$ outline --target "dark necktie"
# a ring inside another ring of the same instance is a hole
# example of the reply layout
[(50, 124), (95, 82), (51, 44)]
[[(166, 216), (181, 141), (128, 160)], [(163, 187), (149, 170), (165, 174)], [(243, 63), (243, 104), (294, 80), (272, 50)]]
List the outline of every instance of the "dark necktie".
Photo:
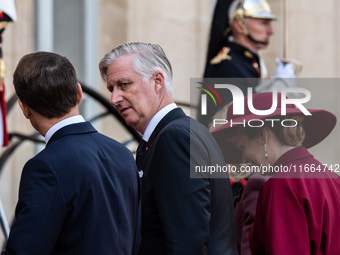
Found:
[(142, 139), (142, 140), (139, 145), (137, 149), (136, 162), (138, 169), (139, 171), (141, 166), (140, 165), (142, 161), (144, 154), (146, 150), (146, 148), (147, 142)]

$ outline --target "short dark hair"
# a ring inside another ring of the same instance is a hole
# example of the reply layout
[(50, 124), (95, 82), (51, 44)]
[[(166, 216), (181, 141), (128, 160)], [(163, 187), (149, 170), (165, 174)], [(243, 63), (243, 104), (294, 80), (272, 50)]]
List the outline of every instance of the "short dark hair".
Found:
[(78, 82), (75, 69), (67, 58), (51, 52), (35, 52), (23, 56), (19, 62), (13, 75), (13, 81), (16, 93), (19, 99), (30, 108), (40, 114), (48, 118), (62, 117), (64, 115), (70, 112), (71, 108), (76, 106), (78, 90), (77, 84)]

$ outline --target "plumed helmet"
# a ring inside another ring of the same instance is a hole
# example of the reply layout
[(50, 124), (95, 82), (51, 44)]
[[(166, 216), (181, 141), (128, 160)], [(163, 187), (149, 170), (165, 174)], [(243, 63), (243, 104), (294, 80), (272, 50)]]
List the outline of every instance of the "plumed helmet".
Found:
[(278, 18), (272, 13), (269, 5), (266, 0), (234, 0), (229, 9), (229, 14), (230, 24), (231, 24), (233, 20), (242, 20), (246, 17), (255, 18), (267, 19), (274, 20)]
[(0, 0), (0, 11), (4, 12), (11, 20), (12, 21), (16, 21), (17, 19), (16, 10), (14, 0)]

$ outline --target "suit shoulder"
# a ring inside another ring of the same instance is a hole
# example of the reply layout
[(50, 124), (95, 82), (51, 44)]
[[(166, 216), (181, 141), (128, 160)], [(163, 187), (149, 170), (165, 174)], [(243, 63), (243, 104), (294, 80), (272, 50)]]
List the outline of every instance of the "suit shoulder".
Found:
[(94, 134), (101, 138), (103, 142), (109, 143), (113, 144), (113, 145), (123, 149), (126, 150), (124, 149), (128, 150), (125, 145), (124, 145), (118, 141), (101, 133), (98, 132), (97, 134)]
[(175, 133), (188, 135), (192, 137), (197, 135), (201, 135), (206, 134), (204, 135), (210, 136), (210, 134), (207, 128), (203, 125), (194, 119), (188, 116), (182, 116), (184, 117), (177, 118), (172, 121), (167, 125), (163, 128), (162, 133), (167, 132), (171, 132)]

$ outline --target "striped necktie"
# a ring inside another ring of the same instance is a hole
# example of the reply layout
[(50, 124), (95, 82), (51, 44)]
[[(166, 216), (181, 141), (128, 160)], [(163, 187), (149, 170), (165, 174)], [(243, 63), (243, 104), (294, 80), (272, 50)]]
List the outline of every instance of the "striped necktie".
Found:
[(146, 152), (146, 147), (147, 143), (146, 141), (142, 139), (142, 140), (139, 145), (137, 151), (136, 159), (136, 163), (138, 168), (139, 171), (141, 166), (142, 165), (140, 165), (144, 156), (145, 150)]

